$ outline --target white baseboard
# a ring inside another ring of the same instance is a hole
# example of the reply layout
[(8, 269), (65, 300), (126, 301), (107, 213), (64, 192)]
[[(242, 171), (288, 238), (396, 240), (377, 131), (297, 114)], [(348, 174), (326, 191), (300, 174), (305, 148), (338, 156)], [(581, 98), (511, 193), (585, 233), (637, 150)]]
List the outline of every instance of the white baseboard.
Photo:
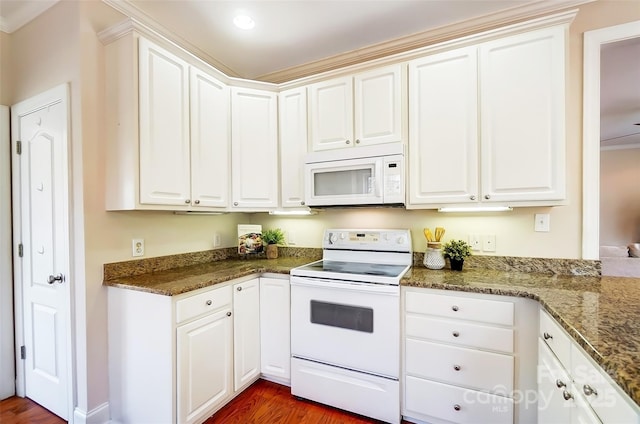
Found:
[(88, 412), (83, 411), (77, 408), (74, 411), (73, 424), (103, 424), (110, 423), (110, 416), (109, 403), (105, 402), (92, 410)]

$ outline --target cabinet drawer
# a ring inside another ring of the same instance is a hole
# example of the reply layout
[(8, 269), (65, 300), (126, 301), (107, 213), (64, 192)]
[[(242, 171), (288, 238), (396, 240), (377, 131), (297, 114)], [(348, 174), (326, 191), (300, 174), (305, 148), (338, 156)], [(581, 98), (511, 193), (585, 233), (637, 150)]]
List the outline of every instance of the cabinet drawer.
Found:
[(405, 329), (407, 337), (414, 337), (449, 343), (457, 345), (493, 350), (512, 353), (514, 348), (514, 329), (488, 326), (482, 325), (456, 320), (439, 319), (422, 315), (407, 314), (405, 321)]
[(231, 286), (220, 287), (222, 288), (213, 289), (176, 301), (176, 323), (180, 323), (206, 313), (211, 312), (226, 306), (231, 307), (232, 299), (232, 293)]
[(503, 394), (510, 396), (513, 390), (514, 372), (514, 358), (508, 355), (474, 350), (411, 339), (406, 339), (406, 373), (412, 375), (482, 390)]
[(514, 304), (510, 302), (442, 295), (437, 294), (408, 291), (406, 293), (406, 312), (411, 312), (439, 316), (439, 317), (463, 319), (472, 321), (510, 326), (514, 324)]
[(640, 409), (629, 399), (625, 399), (626, 395), (617, 390), (601, 368), (593, 363), (591, 359), (586, 356), (577, 345), (573, 345), (571, 352), (571, 373), (573, 377), (575, 387), (591, 406), (603, 423), (640, 423)]
[(540, 337), (549, 347), (558, 358), (563, 366), (568, 369), (570, 362), (570, 355), (571, 341), (569, 337), (556, 321), (547, 313), (541, 309), (540, 314), (540, 318), (539, 333)]
[(470, 390), (413, 377), (407, 375), (405, 385), (405, 408), (404, 415), (413, 417), (417, 412), (421, 417), (415, 417), (427, 420), (431, 417), (449, 422), (462, 424), (466, 423), (473, 424), (481, 423), (504, 424), (513, 424), (513, 399)]

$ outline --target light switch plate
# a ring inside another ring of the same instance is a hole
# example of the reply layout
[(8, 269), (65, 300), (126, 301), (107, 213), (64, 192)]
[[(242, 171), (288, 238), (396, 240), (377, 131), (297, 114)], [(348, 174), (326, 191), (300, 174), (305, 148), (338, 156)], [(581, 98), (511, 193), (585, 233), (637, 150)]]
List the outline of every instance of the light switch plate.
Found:
[(488, 252), (495, 252), (496, 250), (496, 238), (495, 234), (488, 234), (483, 236), (483, 251)]
[(481, 240), (480, 235), (476, 234), (469, 234), (468, 238), (470, 246), (473, 251), (480, 251), (481, 249)]
[(535, 214), (534, 217), (535, 220), (534, 229), (537, 232), (549, 232), (550, 230), (550, 214)]

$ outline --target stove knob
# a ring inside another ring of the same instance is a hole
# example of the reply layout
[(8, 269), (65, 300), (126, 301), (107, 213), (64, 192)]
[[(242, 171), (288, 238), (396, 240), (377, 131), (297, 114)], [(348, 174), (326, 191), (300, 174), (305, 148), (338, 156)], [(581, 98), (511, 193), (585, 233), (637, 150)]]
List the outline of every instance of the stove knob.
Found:
[(338, 238), (336, 234), (332, 233), (330, 233), (329, 236), (329, 240), (330, 244), (334, 244), (337, 240)]
[(387, 241), (389, 240), (389, 235), (386, 233), (384, 235), (383, 233), (383, 238), (386, 242)]
[(345, 233), (340, 233), (340, 239), (343, 240), (347, 237), (346, 236)]
[(405, 244), (406, 242), (406, 240), (404, 236), (399, 236), (401, 237), (398, 237), (396, 241), (397, 241), (397, 244)]

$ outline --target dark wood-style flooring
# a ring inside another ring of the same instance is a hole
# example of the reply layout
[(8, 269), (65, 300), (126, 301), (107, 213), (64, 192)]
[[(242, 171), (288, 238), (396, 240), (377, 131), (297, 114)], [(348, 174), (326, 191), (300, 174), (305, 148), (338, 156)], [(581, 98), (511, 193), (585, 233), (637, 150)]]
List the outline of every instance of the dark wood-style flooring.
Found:
[[(374, 420), (313, 402), (298, 399), (291, 395), (289, 387), (262, 380), (258, 380), (205, 422), (205, 424), (363, 424), (379, 423)], [(13, 397), (0, 402), (0, 424), (62, 424), (64, 421), (44, 408), (27, 398)]]

